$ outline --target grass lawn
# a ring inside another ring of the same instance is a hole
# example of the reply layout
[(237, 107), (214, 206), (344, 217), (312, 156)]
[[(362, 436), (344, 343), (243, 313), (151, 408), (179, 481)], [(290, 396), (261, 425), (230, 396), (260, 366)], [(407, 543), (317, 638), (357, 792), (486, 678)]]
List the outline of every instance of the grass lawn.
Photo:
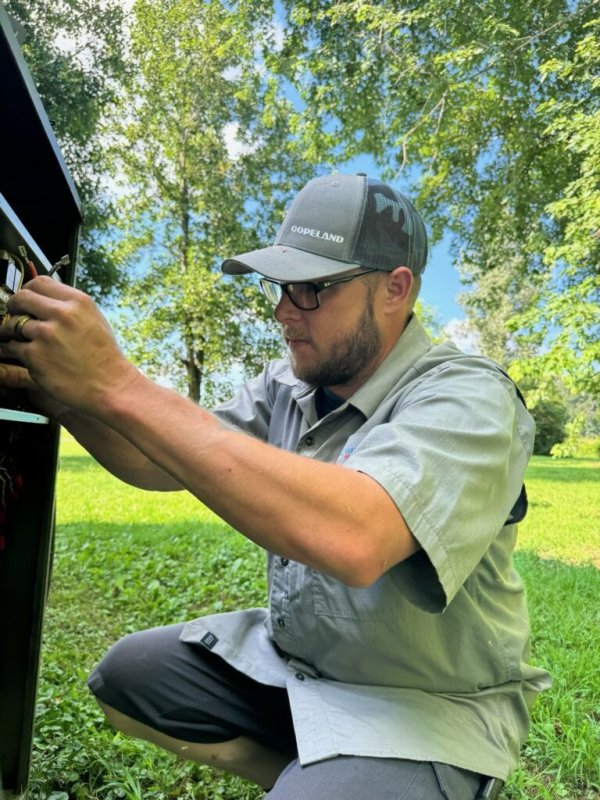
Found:
[[(114, 733), (105, 723), (85, 685), (86, 676), (109, 645), (124, 634), (142, 628), (182, 621), (206, 613), (265, 603), (264, 554), (185, 494), (150, 494), (127, 487), (103, 471), (72, 440), (64, 438), (59, 476), (56, 554), (46, 625), (30, 786), (30, 800), (172, 798), (256, 800), (263, 794), (251, 785), (210, 771)], [(598, 800), (600, 796), (600, 671), (599, 656), (600, 540), (600, 461), (558, 461), (537, 457), (532, 460), (527, 481), (531, 512), (521, 528), (517, 565), (527, 585), (532, 620), (534, 660), (552, 672), (555, 686), (536, 703), (530, 737), (524, 748), (522, 764), (502, 793), (503, 800)]]

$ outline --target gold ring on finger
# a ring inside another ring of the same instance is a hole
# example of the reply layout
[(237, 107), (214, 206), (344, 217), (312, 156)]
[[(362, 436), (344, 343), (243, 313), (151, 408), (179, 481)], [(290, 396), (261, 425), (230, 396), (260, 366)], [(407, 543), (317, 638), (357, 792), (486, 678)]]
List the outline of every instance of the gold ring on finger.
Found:
[(31, 316), (27, 314), (17, 317), (14, 327), (14, 338), (20, 341), (25, 342), (32, 341), (26, 337), (23, 332), (23, 329), (26, 324), (27, 323), (32, 320)]

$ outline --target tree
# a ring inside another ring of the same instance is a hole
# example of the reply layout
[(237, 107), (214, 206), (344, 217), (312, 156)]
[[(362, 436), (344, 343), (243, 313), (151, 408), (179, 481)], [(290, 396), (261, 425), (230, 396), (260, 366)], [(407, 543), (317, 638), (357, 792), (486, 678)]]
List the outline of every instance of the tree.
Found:
[(192, 399), (210, 401), (236, 365), (252, 371), (278, 348), (268, 321), (271, 311), (248, 280), (226, 278), (220, 274), (220, 261), (226, 256), (259, 247), (270, 237), (291, 189), (306, 177), (306, 165), (290, 136), (289, 125), (294, 113), (281, 94), (277, 82), (264, 71), (259, 48), (274, 46), (270, 10), (259, 3), (182, 0), (137, 0), (133, 7), (131, 42), (134, 77), (122, 101), (122, 127), (116, 130), (115, 152), (124, 172), (125, 194), (120, 203), (120, 220), (126, 231), (119, 252), (134, 277), (124, 299), (129, 312), (124, 330), (129, 351), (145, 370), (186, 390)]
[[(562, 229), (562, 239), (549, 242), (544, 251), (544, 260), (549, 276), (539, 305), (527, 320), (530, 331), (535, 324), (551, 343), (531, 361), (516, 367), (543, 374), (562, 368), (568, 375), (573, 388), (597, 398), (600, 390), (600, 122), (600, 74), (598, 63), (600, 52), (600, 17), (587, 23), (570, 60), (551, 59), (540, 67), (544, 80), (564, 82), (570, 84), (570, 92), (550, 98), (539, 108), (539, 113), (546, 120), (548, 133), (556, 138), (566, 156), (578, 160), (578, 169), (559, 197), (547, 205), (546, 210)], [(553, 327), (558, 331), (552, 338), (548, 334)]]
[(22, 50), (69, 169), (75, 180), (83, 206), (84, 218), (78, 265), (78, 281), (80, 286), (98, 298), (108, 295), (119, 282), (119, 275), (107, 240), (112, 210), (103, 181), (106, 168), (103, 122), (106, 111), (115, 101), (117, 87), (126, 75), (124, 36), (124, 14), (122, 4), (117, 0), (55, 0), (50, 3), (45, 0), (3, 0), (8, 12), (22, 29)]
[(465, 0), (413, 0), (400, 4), (394, 1), (343, 0), (334, 4), (313, 0), (287, 1), (287, 42), (278, 57), (279, 67), (300, 91), (306, 107), (303, 129), (311, 155), (320, 159), (338, 159), (371, 152), (387, 175), (411, 182), (436, 240), (446, 228), (454, 233), (454, 257), (470, 290), (465, 296), (467, 312), (488, 350), (505, 364), (545, 349), (555, 354), (554, 366), (580, 385), (589, 385), (590, 359), (597, 358), (597, 307), (593, 289), (598, 273), (598, 243), (590, 238), (597, 227), (597, 116), (600, 95), (597, 90), (597, 1), (544, 0), (470, 3)]

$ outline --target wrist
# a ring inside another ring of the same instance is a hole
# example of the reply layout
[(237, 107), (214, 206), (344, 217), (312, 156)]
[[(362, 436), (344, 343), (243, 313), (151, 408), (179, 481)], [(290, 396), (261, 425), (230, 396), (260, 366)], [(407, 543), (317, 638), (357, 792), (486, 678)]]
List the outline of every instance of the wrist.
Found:
[(128, 416), (138, 408), (143, 407), (154, 385), (139, 369), (125, 359), (119, 369), (113, 371), (111, 376), (100, 384), (90, 388), (88, 401), (82, 409), (85, 413), (106, 423), (124, 416)]

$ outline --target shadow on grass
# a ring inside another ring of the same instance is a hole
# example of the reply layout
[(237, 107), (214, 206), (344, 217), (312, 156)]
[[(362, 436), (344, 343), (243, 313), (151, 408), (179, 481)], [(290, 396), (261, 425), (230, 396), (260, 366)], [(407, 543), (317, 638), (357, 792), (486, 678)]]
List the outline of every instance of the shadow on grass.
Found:
[(562, 640), (589, 638), (588, 644), (592, 645), (592, 639), (596, 640), (600, 591), (600, 571), (591, 564), (569, 564), (557, 559), (548, 559), (542, 558), (534, 552), (521, 549), (516, 552), (514, 558), (516, 569), (522, 577), (526, 587), (530, 612), (534, 641), (541, 636), (555, 642)]
[(81, 455), (61, 455), (60, 460), (59, 468), (61, 472), (77, 473), (81, 473), (98, 469), (98, 465), (92, 457), (86, 454)]
[(600, 462), (596, 459), (588, 459), (556, 460), (549, 458), (538, 458), (531, 459), (527, 472), (526, 479), (547, 480), (553, 482), (569, 483), (584, 482), (600, 482)]
[[(165, 550), (171, 550), (171, 544), (186, 546), (186, 542), (198, 544), (215, 544), (219, 541), (223, 543), (235, 541), (237, 546), (255, 549), (256, 545), (243, 537), (223, 521), (215, 518), (208, 521), (192, 514), (186, 520), (178, 516), (172, 520), (164, 520), (153, 522), (147, 520), (110, 522), (71, 522), (58, 524), (56, 532), (57, 544), (67, 547), (70, 542), (76, 542), (79, 548), (82, 544), (82, 535), (89, 534), (90, 541), (105, 540), (109, 539), (112, 547), (118, 550), (125, 541), (129, 546), (142, 548), (147, 545), (153, 544)], [(200, 550), (196, 552), (196, 558), (201, 559), (203, 552)]]

